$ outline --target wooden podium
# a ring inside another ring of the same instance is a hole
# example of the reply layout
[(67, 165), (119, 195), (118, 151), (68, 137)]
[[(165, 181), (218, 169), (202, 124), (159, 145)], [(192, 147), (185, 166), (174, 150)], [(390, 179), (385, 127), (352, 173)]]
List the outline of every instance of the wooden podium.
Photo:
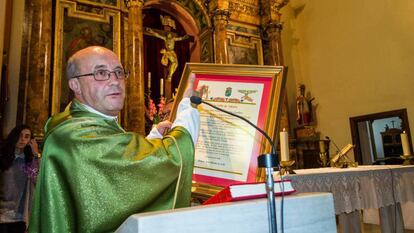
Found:
[[(116, 233), (178, 233), (194, 232), (199, 233), (220, 233), (224, 232), (251, 233), (264, 233), (269, 232), (267, 212), (267, 199), (255, 199), (244, 201), (234, 202), (211, 205), (192, 207), (173, 210), (152, 212), (132, 215), (117, 229)], [(334, 210), (332, 193), (303, 193), (301, 194), (286, 196), (284, 202), (284, 233), (300, 233), (304, 232), (311, 233), (336, 233), (335, 211)], [(281, 199), (279, 196), (276, 201), (278, 232), (281, 232), (281, 221), (280, 217), (281, 205)]]

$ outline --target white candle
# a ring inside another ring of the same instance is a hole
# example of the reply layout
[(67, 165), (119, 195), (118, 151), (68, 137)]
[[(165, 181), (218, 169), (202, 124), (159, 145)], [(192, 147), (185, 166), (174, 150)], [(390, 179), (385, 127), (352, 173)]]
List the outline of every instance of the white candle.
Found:
[(404, 130), (402, 134), (400, 134), (402, 146), (403, 148), (403, 155), (411, 155), (411, 153), (409, 143), (408, 136), (406, 132)]
[(160, 95), (163, 96), (164, 92), (164, 79), (161, 78), (160, 81)]
[(324, 140), (320, 140), (319, 143), (320, 153), (322, 153), (326, 152), (325, 145), (325, 141)]
[(151, 88), (151, 72), (148, 72), (148, 90), (152, 89)]
[(284, 128), (282, 132), (280, 132), (280, 145), (281, 157), (281, 161), (289, 161), (289, 148), (288, 133), (285, 128)]

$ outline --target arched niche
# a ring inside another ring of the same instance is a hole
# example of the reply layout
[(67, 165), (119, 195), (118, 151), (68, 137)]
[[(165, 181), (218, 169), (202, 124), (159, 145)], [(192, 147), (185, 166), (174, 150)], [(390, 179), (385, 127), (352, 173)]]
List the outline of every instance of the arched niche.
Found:
[[(160, 89), (165, 90), (164, 95), (168, 104), (172, 100), (171, 96), (178, 87), (183, 69), (186, 62), (212, 62), (213, 57), (212, 34), (210, 28), (210, 21), (205, 10), (204, 6), (192, 1), (185, 1), (184, 5), (182, 1), (165, 1), (156, 0), (154, 1), (146, 1), (142, 12), (143, 16), (144, 48), (144, 64), (145, 94), (146, 98), (150, 97), (157, 106), (161, 99)], [(171, 81), (166, 81), (167, 71), (170, 65), (164, 66), (161, 61), (163, 57), (162, 50), (166, 47), (165, 40), (155, 36), (153, 32), (156, 32), (160, 36), (166, 36), (168, 32), (172, 32), (175, 38), (187, 35), (191, 36), (191, 41), (176, 41), (174, 44), (174, 50), (177, 56), (178, 66)], [(166, 27), (161, 23), (160, 15), (169, 16), (175, 21), (176, 29)], [(146, 121), (146, 130), (150, 129), (153, 122), (147, 118)], [(151, 73), (151, 82), (148, 81), (149, 73)], [(147, 98), (146, 104), (150, 103)], [(152, 32), (148, 32), (150, 28)]]
[[(174, 15), (176, 20), (183, 26), (186, 33), (194, 37), (194, 44), (191, 49), (191, 53), (190, 62), (201, 62), (206, 61), (206, 56), (212, 57), (213, 52), (212, 47), (211, 21), (204, 6), (199, 4), (197, 1), (177, 1), (153, 0), (145, 2), (144, 8), (143, 10), (151, 8), (159, 9), (171, 15)], [(202, 48), (204, 52), (205, 50), (201, 44), (206, 44), (206, 40), (208, 45), (210, 54), (202, 54)]]

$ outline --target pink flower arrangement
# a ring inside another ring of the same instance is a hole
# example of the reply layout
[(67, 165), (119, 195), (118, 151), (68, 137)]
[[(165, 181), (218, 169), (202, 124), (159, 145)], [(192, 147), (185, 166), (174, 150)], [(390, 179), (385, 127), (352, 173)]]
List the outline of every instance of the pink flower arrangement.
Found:
[[(152, 121), (152, 124), (157, 124), (165, 119), (167, 115), (168, 114), (164, 112), (165, 101), (165, 97), (161, 97), (158, 105), (155, 104), (153, 100), (149, 97), (148, 96), (148, 101), (146, 111), (146, 115), (148, 119)], [(158, 106), (158, 110), (157, 108)]]

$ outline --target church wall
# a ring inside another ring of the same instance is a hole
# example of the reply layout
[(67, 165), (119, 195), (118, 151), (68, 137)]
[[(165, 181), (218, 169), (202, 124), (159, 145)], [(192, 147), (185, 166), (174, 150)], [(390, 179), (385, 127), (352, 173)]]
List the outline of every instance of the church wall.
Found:
[(16, 124), (16, 120), (18, 100), (18, 91), (19, 85), (20, 67), (21, 51), (22, 37), (24, 21), (24, 0), (14, 0), (13, 3), (11, 33), (9, 60), (9, 101), (7, 102), (6, 109), (5, 120), (4, 124), (3, 137), (7, 136), (7, 135)]
[[(411, 131), (414, 132), (414, 91), (414, 73), (413, 69), (414, 59), (414, 18), (411, 13), (414, 8), (414, 1), (410, 0), (391, 1), (359, 0), (340, 1), (324, 0), (314, 1), (292, 0), (282, 11), (282, 19), (284, 26), (282, 37), (285, 62), (289, 67), (288, 80), (295, 80), (296, 86), (288, 86), (289, 99), (294, 99), (293, 93), (297, 94), (297, 84), (303, 83), (315, 98), (317, 121), (317, 130), (321, 132), (322, 137), (329, 136), (341, 147), (352, 142), (349, 117), (403, 108), (407, 108)], [(290, 111), (294, 112), (295, 107), (293, 101), (290, 101)], [(293, 123), (296, 114), (290, 114)], [(336, 151), (331, 145), (331, 153)]]

